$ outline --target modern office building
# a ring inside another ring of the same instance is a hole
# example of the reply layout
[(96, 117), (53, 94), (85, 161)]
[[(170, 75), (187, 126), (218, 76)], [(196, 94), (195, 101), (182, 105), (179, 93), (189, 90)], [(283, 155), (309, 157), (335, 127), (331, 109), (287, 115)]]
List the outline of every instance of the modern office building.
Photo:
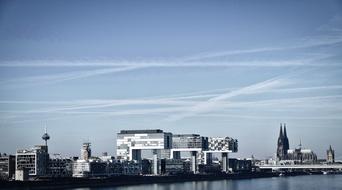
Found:
[(156, 151), (166, 149), (171, 149), (172, 145), (172, 133), (163, 132), (163, 130), (158, 129), (156, 130), (121, 130), (117, 135), (117, 159), (122, 160), (141, 160), (141, 150), (154, 150)]
[(142, 159), (142, 150), (149, 150), (153, 152), (153, 161), (154, 167), (153, 174), (158, 174), (157, 166), (158, 162), (158, 154), (160, 160), (160, 155), (164, 155), (169, 156), (169, 151), (172, 147), (172, 133), (165, 132), (159, 129), (154, 130), (121, 130), (117, 135), (117, 159), (121, 160), (125, 160), (132, 161), (132, 160), (140, 162)]
[(208, 148), (208, 137), (203, 137), (197, 134), (174, 134), (172, 137), (172, 141), (173, 141), (172, 145), (172, 149), (182, 149), (195, 148), (199, 148), (205, 150)]
[(190, 153), (191, 172), (196, 173), (198, 170), (198, 162), (205, 163), (208, 159), (210, 164), (211, 153), (222, 153), (223, 162), (222, 162), (224, 171), (228, 171), (228, 152), (237, 152), (238, 148), (238, 144), (237, 140), (229, 137), (203, 137), (197, 134), (180, 134), (172, 135), (172, 133), (166, 133), (159, 129), (155, 130), (121, 130), (117, 135), (117, 159), (122, 160), (133, 160), (138, 161), (142, 160), (141, 155), (142, 155), (141, 150), (153, 150), (152, 169), (154, 175), (160, 173), (160, 163), (159, 159), (181, 159), (181, 152), (186, 152)]
[(215, 153), (220, 153), (221, 155), (222, 161), (221, 159), (222, 171), (225, 172), (229, 172), (229, 160), (228, 162), (229, 157), (228, 154), (233, 152), (237, 152), (238, 150), (238, 143), (237, 139), (234, 139), (230, 137), (209, 137), (208, 140), (208, 150), (204, 151), (204, 164), (212, 164), (212, 154)]
[(9, 179), (13, 179), (15, 174), (15, 157), (14, 155), (0, 154), (0, 179), (4, 179), (8, 180)]
[(16, 155), (16, 170), (27, 169), (28, 169), (29, 172), (29, 176), (37, 176), (35, 177), (44, 176), (47, 174), (47, 169), (49, 157), (49, 155), (47, 151), (47, 146), (45, 145), (36, 145), (34, 148), (28, 149), (17, 150)]
[(200, 157), (202, 151), (204, 151), (208, 149), (208, 137), (203, 137), (197, 134), (175, 134), (177, 135), (173, 135), (172, 140), (173, 141), (170, 156), (171, 159), (181, 159), (181, 152), (189, 152), (191, 155), (191, 168), (193, 173), (196, 173), (198, 170), (198, 161)]
[(30, 149), (21, 149), (17, 150), (15, 158), (16, 165), (15, 168), (16, 172), (22, 173), (24, 175), (16, 175), (16, 180), (17, 178), (18, 177), (24, 179), (26, 175), (27, 172), (30, 177), (37, 177), (46, 176), (48, 171), (48, 167), (49, 157), (47, 142), (50, 138), (51, 137), (47, 134), (47, 130), (45, 128), (45, 132), (41, 138), (45, 141), (45, 145), (37, 145)]

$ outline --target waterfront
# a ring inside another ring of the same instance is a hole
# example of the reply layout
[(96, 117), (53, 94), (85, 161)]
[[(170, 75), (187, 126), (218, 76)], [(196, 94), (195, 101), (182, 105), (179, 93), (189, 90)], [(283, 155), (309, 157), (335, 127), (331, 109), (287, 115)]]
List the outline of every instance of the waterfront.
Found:
[(140, 185), (128, 186), (116, 187), (94, 188), (73, 188), (68, 190), (181, 190), (179, 189), (186, 190), (244, 190), (248, 189), (255, 190), (263, 190), (267, 189), (278, 190), (308, 190), (306, 189), (315, 190), (327, 189), (330, 190), (342, 190), (342, 175), (309, 175), (307, 176), (285, 177), (262, 178), (258, 179), (230, 180), (205, 181), (189, 182), (174, 183), (152, 184)]

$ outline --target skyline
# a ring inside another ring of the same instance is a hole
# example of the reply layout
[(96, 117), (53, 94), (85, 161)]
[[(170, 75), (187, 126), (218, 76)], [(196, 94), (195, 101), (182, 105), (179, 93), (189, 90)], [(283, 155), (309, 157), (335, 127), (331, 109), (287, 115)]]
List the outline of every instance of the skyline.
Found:
[(1, 152), (14, 153), (16, 149), (28, 147), (41, 142), (41, 136), (46, 125), (51, 136), (49, 151), (66, 155), (78, 154), (83, 140), (89, 138), (93, 145), (94, 154), (99, 154), (105, 151), (114, 155), (116, 133), (122, 129), (151, 129), (156, 128), (177, 133), (197, 133), (207, 136), (230, 136), (239, 140), (239, 152), (235, 155), (248, 158), (253, 154), (258, 158), (274, 156), (279, 123), (287, 123), (290, 147), (296, 147), (301, 139), (304, 147), (314, 150), (319, 157), (323, 157), (330, 144), (336, 151), (336, 159), (342, 159), (341, 133), (342, 115), (342, 63), (342, 4), (338, 1), (292, 1), (275, 3), (264, 1), (257, 4), (250, 1), (212, 1), (162, 2), (104, 1), (100, 4), (80, 1), (32, 1), (28, 2), (0, 1), (0, 142)]

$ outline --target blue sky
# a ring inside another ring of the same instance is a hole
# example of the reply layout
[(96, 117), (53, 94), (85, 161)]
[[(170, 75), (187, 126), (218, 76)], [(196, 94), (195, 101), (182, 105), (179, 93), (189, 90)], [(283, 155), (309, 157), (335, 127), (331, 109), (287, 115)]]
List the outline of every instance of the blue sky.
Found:
[(280, 123), (287, 123), (290, 148), (296, 147), (301, 139), (304, 147), (313, 149), (320, 157), (325, 157), (325, 151), (330, 144), (336, 149), (337, 158), (342, 159), (341, 133), (342, 113), (342, 3), (337, 1), (243, 1), (35, 1), (1, 1), (0, 2), (0, 152), (14, 153), (17, 148), (23, 148), (42, 143), (41, 136), (46, 125), (51, 136), (49, 151), (69, 156), (78, 155), (82, 142), (89, 139), (96, 155), (104, 151), (115, 154), (115, 135), (121, 129), (159, 128), (175, 133), (199, 133), (205, 136), (230, 136), (239, 139), (239, 152), (234, 156), (247, 157), (253, 154), (260, 158), (273, 156), (276, 149), (276, 141)]

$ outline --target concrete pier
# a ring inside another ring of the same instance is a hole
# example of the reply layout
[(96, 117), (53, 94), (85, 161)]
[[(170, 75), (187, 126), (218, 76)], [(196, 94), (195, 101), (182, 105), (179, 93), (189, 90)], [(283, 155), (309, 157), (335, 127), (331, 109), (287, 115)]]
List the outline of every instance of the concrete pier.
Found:
[(154, 175), (158, 175), (158, 157), (157, 150), (153, 150), (153, 173)]
[(229, 161), (228, 154), (227, 152), (223, 152), (222, 155), (222, 171), (225, 172), (229, 172)]
[(197, 173), (197, 151), (192, 151), (191, 154), (191, 161), (192, 165), (191, 163), (191, 169), (193, 173)]

